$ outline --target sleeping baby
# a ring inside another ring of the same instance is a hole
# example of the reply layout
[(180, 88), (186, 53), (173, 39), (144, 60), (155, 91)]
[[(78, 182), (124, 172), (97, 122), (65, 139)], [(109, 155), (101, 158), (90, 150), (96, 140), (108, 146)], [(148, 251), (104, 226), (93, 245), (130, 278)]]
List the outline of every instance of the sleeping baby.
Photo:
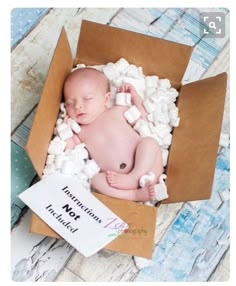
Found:
[[(93, 177), (91, 181), (92, 188), (100, 193), (117, 198), (145, 202), (154, 199), (155, 195), (155, 190), (154, 186), (159, 182), (159, 178), (163, 171), (162, 157), (160, 147), (155, 139), (151, 137), (147, 137), (143, 138), (136, 132), (132, 126), (135, 122), (127, 121), (125, 115), (129, 107), (116, 105), (108, 108), (110, 99), (109, 82), (106, 76), (101, 72), (92, 68), (82, 68), (76, 70), (69, 74), (64, 83), (64, 91), (65, 105), (68, 116), (77, 122), (81, 128), (80, 132), (65, 141), (67, 144), (66, 149), (72, 149), (81, 142), (85, 143), (90, 157), (96, 161), (100, 168), (100, 172)], [(118, 93), (130, 93), (131, 97), (131, 102), (139, 111), (143, 120), (147, 120), (147, 114), (143, 106), (142, 99), (137, 93), (134, 87), (128, 83), (123, 83), (117, 90)], [(151, 182), (147, 182), (143, 187), (139, 187), (140, 178), (151, 171), (154, 175)]]

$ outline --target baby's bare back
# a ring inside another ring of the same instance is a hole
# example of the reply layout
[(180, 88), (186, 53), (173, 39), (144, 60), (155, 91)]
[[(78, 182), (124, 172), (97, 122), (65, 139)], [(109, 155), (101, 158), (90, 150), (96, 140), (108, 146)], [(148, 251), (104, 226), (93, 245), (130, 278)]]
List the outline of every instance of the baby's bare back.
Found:
[(141, 139), (137, 132), (129, 125), (123, 116), (125, 110), (124, 107), (116, 106), (106, 110), (103, 114), (102, 114), (91, 124), (82, 126), (81, 131), (79, 134), (80, 140), (85, 143), (91, 158), (95, 160), (103, 172), (108, 170), (112, 170), (124, 173), (130, 172), (133, 167), (136, 148)]

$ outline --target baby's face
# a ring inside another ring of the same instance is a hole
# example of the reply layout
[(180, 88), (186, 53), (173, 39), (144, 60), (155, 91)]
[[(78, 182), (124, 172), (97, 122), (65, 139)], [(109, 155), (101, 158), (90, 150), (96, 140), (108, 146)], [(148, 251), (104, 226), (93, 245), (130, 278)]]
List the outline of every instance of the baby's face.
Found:
[(86, 125), (92, 123), (100, 115), (107, 109), (106, 105), (109, 100), (109, 94), (110, 93), (106, 94), (103, 87), (96, 82), (90, 81), (91, 82), (81, 80), (73, 81), (65, 85), (64, 93), (65, 99), (65, 104), (68, 115), (78, 123), (81, 125)]

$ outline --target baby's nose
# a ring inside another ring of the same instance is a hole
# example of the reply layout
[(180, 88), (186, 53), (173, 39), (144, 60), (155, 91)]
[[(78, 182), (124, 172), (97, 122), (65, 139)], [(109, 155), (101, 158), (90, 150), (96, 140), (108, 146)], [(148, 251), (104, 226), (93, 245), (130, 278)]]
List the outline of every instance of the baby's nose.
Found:
[(75, 104), (76, 109), (80, 109), (84, 106), (82, 106), (82, 102), (76, 102), (76, 106)]

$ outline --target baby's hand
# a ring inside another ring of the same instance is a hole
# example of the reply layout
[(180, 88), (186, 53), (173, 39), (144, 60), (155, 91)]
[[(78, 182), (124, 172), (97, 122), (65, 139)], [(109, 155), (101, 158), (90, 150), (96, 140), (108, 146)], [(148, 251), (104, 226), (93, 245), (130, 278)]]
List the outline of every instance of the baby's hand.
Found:
[(141, 113), (141, 115), (142, 119), (147, 120), (147, 113), (143, 105), (143, 100), (141, 96), (139, 96), (136, 90), (132, 84), (128, 83), (124, 83), (116, 90), (119, 92), (126, 92), (131, 94), (131, 103), (136, 106)]
[(131, 97), (132, 99), (138, 95), (136, 90), (132, 84), (128, 83), (123, 83), (117, 90), (117, 92), (120, 92), (118, 93), (123, 92), (130, 93), (131, 95)]

